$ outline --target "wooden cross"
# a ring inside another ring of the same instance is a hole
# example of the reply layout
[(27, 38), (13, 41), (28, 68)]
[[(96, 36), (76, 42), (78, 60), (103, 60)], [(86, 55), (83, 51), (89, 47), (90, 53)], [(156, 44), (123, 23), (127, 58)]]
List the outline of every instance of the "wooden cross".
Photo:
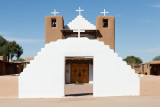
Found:
[(105, 11), (107, 10), (104, 9), (104, 12), (100, 12), (104, 14), (105, 17), (106, 13), (110, 13)]
[(54, 14), (52, 15), (57, 16), (55, 15), (60, 13), (58, 12), (56, 12), (55, 8), (53, 13), (52, 11), (51, 14)]
[(78, 29), (78, 38), (80, 38), (80, 32), (81, 32), (79, 28)]
[(81, 12), (85, 10), (81, 10), (79, 6), (79, 10), (75, 10), (79, 12), (79, 15), (81, 15)]
[(85, 32), (85, 30), (78, 28), (78, 38), (80, 38), (80, 34), (81, 32)]

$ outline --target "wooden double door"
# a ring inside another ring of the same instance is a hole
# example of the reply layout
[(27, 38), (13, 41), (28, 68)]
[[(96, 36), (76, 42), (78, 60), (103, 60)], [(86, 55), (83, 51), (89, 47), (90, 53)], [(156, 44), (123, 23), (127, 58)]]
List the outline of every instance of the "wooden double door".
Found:
[(89, 65), (88, 64), (80, 63), (72, 63), (71, 66), (71, 83), (88, 83), (89, 71)]

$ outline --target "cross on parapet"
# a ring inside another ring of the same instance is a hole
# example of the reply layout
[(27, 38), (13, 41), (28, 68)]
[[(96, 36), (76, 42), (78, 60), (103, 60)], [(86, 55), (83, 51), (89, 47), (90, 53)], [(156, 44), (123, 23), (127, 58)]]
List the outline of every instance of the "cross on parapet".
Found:
[(78, 29), (74, 29), (73, 32), (77, 32), (78, 34), (78, 38), (82, 37), (80, 35), (81, 32), (85, 32), (85, 30), (80, 28), (76, 28)]
[(56, 12), (55, 8), (53, 13), (52, 11), (51, 14), (54, 14), (52, 15), (57, 16), (55, 15), (60, 13), (58, 12)]
[(80, 38), (80, 32), (81, 32), (79, 28), (78, 29), (78, 38)]
[(79, 10), (75, 10), (79, 12), (79, 15), (81, 15), (81, 12), (85, 10), (81, 10), (81, 8), (79, 6)]
[(105, 17), (106, 13), (110, 13), (104, 9), (104, 12), (100, 12), (104, 14)]

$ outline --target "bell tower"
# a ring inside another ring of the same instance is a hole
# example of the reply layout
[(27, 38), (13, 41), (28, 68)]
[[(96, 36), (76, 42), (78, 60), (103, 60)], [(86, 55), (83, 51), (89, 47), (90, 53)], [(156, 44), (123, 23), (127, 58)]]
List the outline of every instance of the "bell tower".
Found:
[(109, 13), (110, 12), (106, 12), (104, 8), (104, 12), (100, 12), (104, 14), (104, 16), (98, 16), (96, 20), (96, 29), (99, 30), (102, 36), (103, 37), (99, 37), (98, 40), (103, 41), (105, 45), (109, 45), (111, 49), (115, 50), (115, 17), (113, 16), (105, 16), (105, 13)]
[(63, 38), (63, 34), (62, 34), (61, 30), (63, 30), (64, 24), (63, 16), (56, 16), (56, 13), (59, 13), (54, 10), (53, 14), (55, 15), (53, 16), (45, 16), (45, 44), (47, 44), (51, 42), (51, 41), (55, 41), (59, 39), (62, 39)]

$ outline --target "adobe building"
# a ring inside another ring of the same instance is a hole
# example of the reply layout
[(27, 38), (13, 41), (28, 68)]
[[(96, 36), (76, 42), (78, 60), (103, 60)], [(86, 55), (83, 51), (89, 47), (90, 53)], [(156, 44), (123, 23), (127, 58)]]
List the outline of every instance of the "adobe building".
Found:
[(146, 63), (147, 69), (146, 71), (148, 75), (160, 75), (160, 61), (151, 61)]
[(35, 59), (33, 57), (29, 57), (25, 58), (26, 63), (27, 62), (31, 62), (29, 61), (33, 60)]
[[(80, 33), (81, 37), (86, 37), (90, 39), (96, 39), (100, 41), (104, 42), (105, 45), (109, 45), (111, 49), (115, 50), (115, 20), (114, 16), (99, 16), (97, 17), (96, 26), (87, 21), (87, 20), (80, 15), (78, 15), (73, 21), (66, 25), (64, 25), (64, 21), (63, 16), (46, 16), (45, 19), (45, 44), (47, 44), (51, 42), (56, 41), (60, 39), (66, 39), (72, 37), (78, 37), (78, 29), (80, 29)], [(91, 84), (92, 80), (92, 75), (93, 62), (92, 58), (87, 58), (87, 59), (82, 57), (78, 58), (76, 57), (72, 57), (70, 58), (66, 58), (66, 72), (67, 70), (66, 77), (66, 83), (78, 82), (84, 82), (88, 83), (89, 81)], [(77, 79), (79, 78), (78, 75), (84, 75), (80, 73), (76, 73), (76, 77), (71, 75), (75, 75), (74, 73), (71, 73), (72, 69), (80, 69), (83, 65), (85, 69), (85, 70), (90, 71), (83, 74), (86, 76), (84, 77), (81, 76), (81, 79)]]
[[(47, 44), (51, 42), (56, 41), (60, 39), (66, 39), (70, 37), (78, 37), (78, 33), (77, 35), (78, 29), (80, 29), (81, 37), (86, 37), (90, 39), (96, 39), (100, 41), (104, 42), (105, 45), (109, 45), (111, 49), (115, 50), (115, 17), (113, 16), (98, 16), (96, 22), (96, 26), (87, 21), (87, 20), (80, 15), (78, 15), (73, 21), (66, 25), (64, 25), (64, 21), (63, 16), (46, 16), (45, 19), (45, 44)], [(66, 58), (66, 70), (68, 71), (66, 75), (66, 80), (67, 83), (84, 81), (88, 83), (88, 82), (92, 82), (92, 76), (88, 76), (88, 73), (84, 74), (86, 78), (82, 77), (82, 79), (78, 79), (81, 81), (75, 81), (72, 75), (74, 75), (74, 73), (71, 73), (71, 75), (69, 70), (74, 69), (74, 65), (77, 69), (81, 68), (81, 66), (86, 66), (86, 70), (89, 70), (89, 74), (93, 74), (92, 73), (91, 71), (93, 66), (93, 62), (92, 60), (88, 58), (86, 62), (86, 60), (85, 58)], [(80, 63), (84, 62), (82, 63), (84, 64), (79, 64), (73, 65), (73, 62)], [(77, 72), (77, 77), (75, 78), (78, 78), (78, 74)], [(82, 65), (85, 64), (87, 65)], [(72, 60), (74, 59), (74, 61)], [(69, 76), (70, 75), (72, 76)]]
[(11, 62), (0, 60), (0, 76), (4, 75), (8, 75), (19, 74), (22, 72), (24, 67), (26, 63), (20, 62)]
[(138, 65), (135, 65), (134, 68), (135, 72), (139, 74), (150, 75), (160, 75), (160, 61), (149, 61), (149, 62)]
[(86, 37), (90, 39), (97, 39), (100, 41), (104, 42), (105, 45), (109, 45), (111, 49), (115, 50), (115, 17), (113, 16), (98, 16), (96, 22), (96, 26), (87, 21), (87, 20), (80, 15), (78, 16), (68, 24), (66, 25), (64, 25), (64, 21), (63, 16), (46, 16), (45, 19), (45, 44), (47, 44), (51, 42), (56, 41), (59, 39), (65, 39), (69, 37), (77, 37), (77, 30), (80, 29), (81, 31), (81, 37)]
[(27, 66), (24, 70), (19, 77), (19, 98), (58, 98), (65, 97), (65, 84), (79, 84), (77, 83), (93, 84), (93, 96), (99, 97), (104, 96), (122, 96), (139, 95), (140, 91), (140, 82), (139, 77), (131, 67), (120, 57), (114, 52), (115, 48), (115, 20), (114, 16), (105, 16), (105, 10), (104, 12), (104, 16), (98, 16), (96, 22), (96, 26), (92, 24), (81, 15), (81, 11), (79, 8), (79, 14), (76, 18), (66, 25), (64, 25), (64, 21), (63, 16), (45, 16), (45, 47), (41, 49), (41, 50)]
[(0, 60), (3, 60), (3, 56), (0, 56)]

